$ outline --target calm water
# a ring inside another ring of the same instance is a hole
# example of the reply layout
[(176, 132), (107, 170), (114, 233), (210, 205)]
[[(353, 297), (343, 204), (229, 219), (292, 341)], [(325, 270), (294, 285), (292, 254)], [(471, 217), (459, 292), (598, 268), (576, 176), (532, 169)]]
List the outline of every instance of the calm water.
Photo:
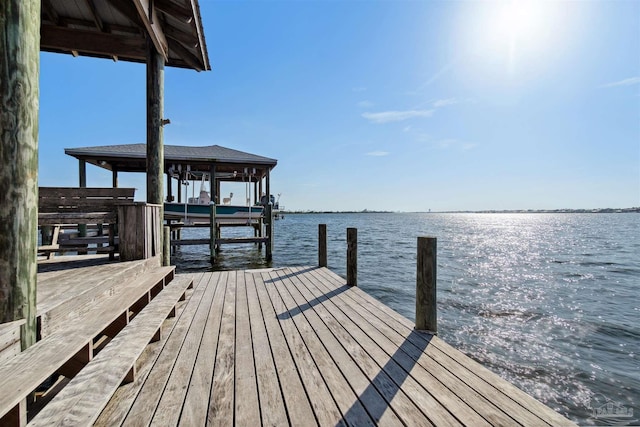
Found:
[[(288, 216), (276, 223), (276, 241), (272, 266), (317, 265), (317, 228), (320, 223), (328, 224), (329, 268), (344, 277), (346, 273), (346, 227), (358, 227), (358, 283), (361, 288), (410, 319), (415, 315), (416, 236), (427, 235), (438, 237), (438, 324), (440, 337), (546, 404), (580, 424), (604, 424), (603, 418), (594, 419), (592, 409), (608, 402), (634, 410), (633, 425), (640, 419), (640, 214), (308, 214)], [(258, 268), (267, 266), (261, 253), (249, 245), (224, 247), (215, 269)], [(173, 260), (181, 271), (209, 269), (207, 247), (182, 247)], [(242, 232), (237, 230), (224, 230), (223, 236)], [(628, 419), (620, 418), (617, 423), (628, 423)]]

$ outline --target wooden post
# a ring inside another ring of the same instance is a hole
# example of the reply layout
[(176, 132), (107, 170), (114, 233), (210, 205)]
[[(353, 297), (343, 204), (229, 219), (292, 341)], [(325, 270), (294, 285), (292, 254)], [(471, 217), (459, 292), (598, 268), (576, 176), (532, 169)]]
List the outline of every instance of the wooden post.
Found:
[(265, 257), (267, 261), (272, 261), (273, 244), (274, 230), (273, 217), (273, 213), (271, 204), (267, 204), (265, 207), (266, 231), (267, 237), (267, 241), (265, 249)]
[(437, 261), (437, 239), (434, 237), (418, 237), (417, 260), (416, 306), (416, 314), (415, 329), (429, 332), (437, 335), (436, 291)]
[[(86, 175), (86, 161), (79, 158), (79, 187), (84, 188), (87, 186)], [(77, 227), (78, 233), (78, 237), (87, 237), (87, 224), (78, 224)], [(78, 251), (78, 255), (85, 255), (88, 253), (85, 251)]]
[(347, 284), (351, 286), (357, 286), (357, 228), (347, 228)]
[(36, 252), (37, 248), (38, 176), (39, 70), (40, 60), (40, 0), (3, 0), (0, 4), (0, 110), (0, 208), (0, 306), (0, 324), (25, 318), (25, 322), (21, 327), (21, 346), (23, 350), (36, 342), (36, 277), (37, 267)]
[(163, 110), (164, 59), (156, 50), (150, 39), (147, 44), (147, 82), (147, 154), (146, 158), (147, 176), (147, 203), (163, 205), (163, 181), (164, 159), (163, 134), (162, 124)]
[(112, 169), (112, 186), (113, 188), (117, 188), (118, 186), (118, 171), (114, 166)]
[(215, 215), (215, 204), (211, 202), (210, 207), (210, 261), (212, 264), (215, 262), (216, 252), (216, 247), (217, 227)]
[[(163, 191), (164, 157), (163, 132), (163, 121), (164, 73), (164, 58), (157, 51), (150, 39), (147, 39), (147, 69), (146, 76), (147, 98), (147, 151), (146, 155), (147, 183), (147, 203), (160, 205), (159, 217), (161, 222), (164, 220), (163, 205), (164, 200)], [(162, 235), (157, 237), (162, 239)]]
[(163, 229), (163, 266), (170, 266), (170, 227), (168, 226), (164, 226)]
[(327, 224), (319, 224), (318, 229), (319, 229), (318, 242), (318, 262), (320, 267), (327, 267)]

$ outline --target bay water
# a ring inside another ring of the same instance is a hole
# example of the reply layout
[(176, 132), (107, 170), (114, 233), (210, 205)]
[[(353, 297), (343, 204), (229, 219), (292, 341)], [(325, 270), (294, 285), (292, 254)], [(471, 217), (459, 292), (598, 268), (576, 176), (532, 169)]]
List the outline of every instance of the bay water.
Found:
[[(317, 265), (318, 224), (327, 224), (329, 269), (346, 277), (346, 227), (358, 228), (358, 286), (412, 321), (415, 314), (416, 253), (418, 236), (435, 236), (438, 240), (438, 331), (441, 338), (536, 398), (579, 424), (637, 424), (640, 414), (640, 213), (603, 214), (535, 213), (492, 214), (388, 213), (326, 214), (287, 214), (275, 223), (275, 242), (272, 262), (268, 263), (254, 245), (224, 245), (214, 266), (209, 264), (207, 246), (185, 246), (178, 249), (171, 260), (181, 272), (212, 270)], [(183, 230), (183, 238), (207, 237), (208, 229)], [(223, 236), (246, 235), (251, 230), (244, 228), (223, 229)], [(601, 408), (612, 408), (618, 415), (604, 418)]]

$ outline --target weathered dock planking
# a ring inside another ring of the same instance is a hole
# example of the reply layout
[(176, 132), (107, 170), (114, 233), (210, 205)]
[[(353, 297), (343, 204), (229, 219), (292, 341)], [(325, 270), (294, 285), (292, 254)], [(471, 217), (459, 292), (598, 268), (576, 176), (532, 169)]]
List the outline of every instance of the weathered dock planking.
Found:
[(414, 331), (414, 324), (325, 268), (315, 267), (199, 273), (193, 276), (194, 290), (178, 314), (168, 335), (159, 342), (150, 345), (141, 359), (143, 363), (134, 382), (120, 387), (97, 420), (96, 425), (202, 425), (206, 423), (248, 425), (543, 425), (574, 425), (566, 419), (429, 333)]

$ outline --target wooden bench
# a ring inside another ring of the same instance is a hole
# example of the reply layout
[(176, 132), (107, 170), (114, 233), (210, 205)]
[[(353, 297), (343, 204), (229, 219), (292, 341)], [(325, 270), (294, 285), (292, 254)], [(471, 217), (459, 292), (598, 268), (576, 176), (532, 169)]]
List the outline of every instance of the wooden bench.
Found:
[(87, 251), (86, 243), (93, 243), (87, 240), (85, 244), (80, 244), (76, 238), (75, 245), (62, 246), (59, 241), (60, 226), (67, 224), (80, 225), (95, 224), (100, 225), (109, 224), (108, 246), (92, 248), (95, 252), (108, 253), (112, 260), (116, 251), (115, 236), (119, 205), (133, 203), (135, 188), (103, 188), (75, 187), (39, 187), (38, 226), (53, 226), (52, 241), (50, 245), (43, 245), (38, 248), (38, 252), (50, 257), (52, 253), (67, 251)]
[(0, 425), (24, 425), (26, 417), (26, 398), (41, 384), (54, 374), (61, 374), (68, 378), (74, 377), (97, 353), (96, 345), (102, 337), (114, 337), (152, 301), (162, 294), (162, 289), (174, 278), (174, 267), (160, 267), (152, 271), (146, 272), (135, 279), (123, 284), (122, 288), (110, 298), (92, 301), (88, 301), (83, 308), (85, 315), (76, 319), (70, 327), (58, 329), (22, 352), (1, 363), (0, 364)]

